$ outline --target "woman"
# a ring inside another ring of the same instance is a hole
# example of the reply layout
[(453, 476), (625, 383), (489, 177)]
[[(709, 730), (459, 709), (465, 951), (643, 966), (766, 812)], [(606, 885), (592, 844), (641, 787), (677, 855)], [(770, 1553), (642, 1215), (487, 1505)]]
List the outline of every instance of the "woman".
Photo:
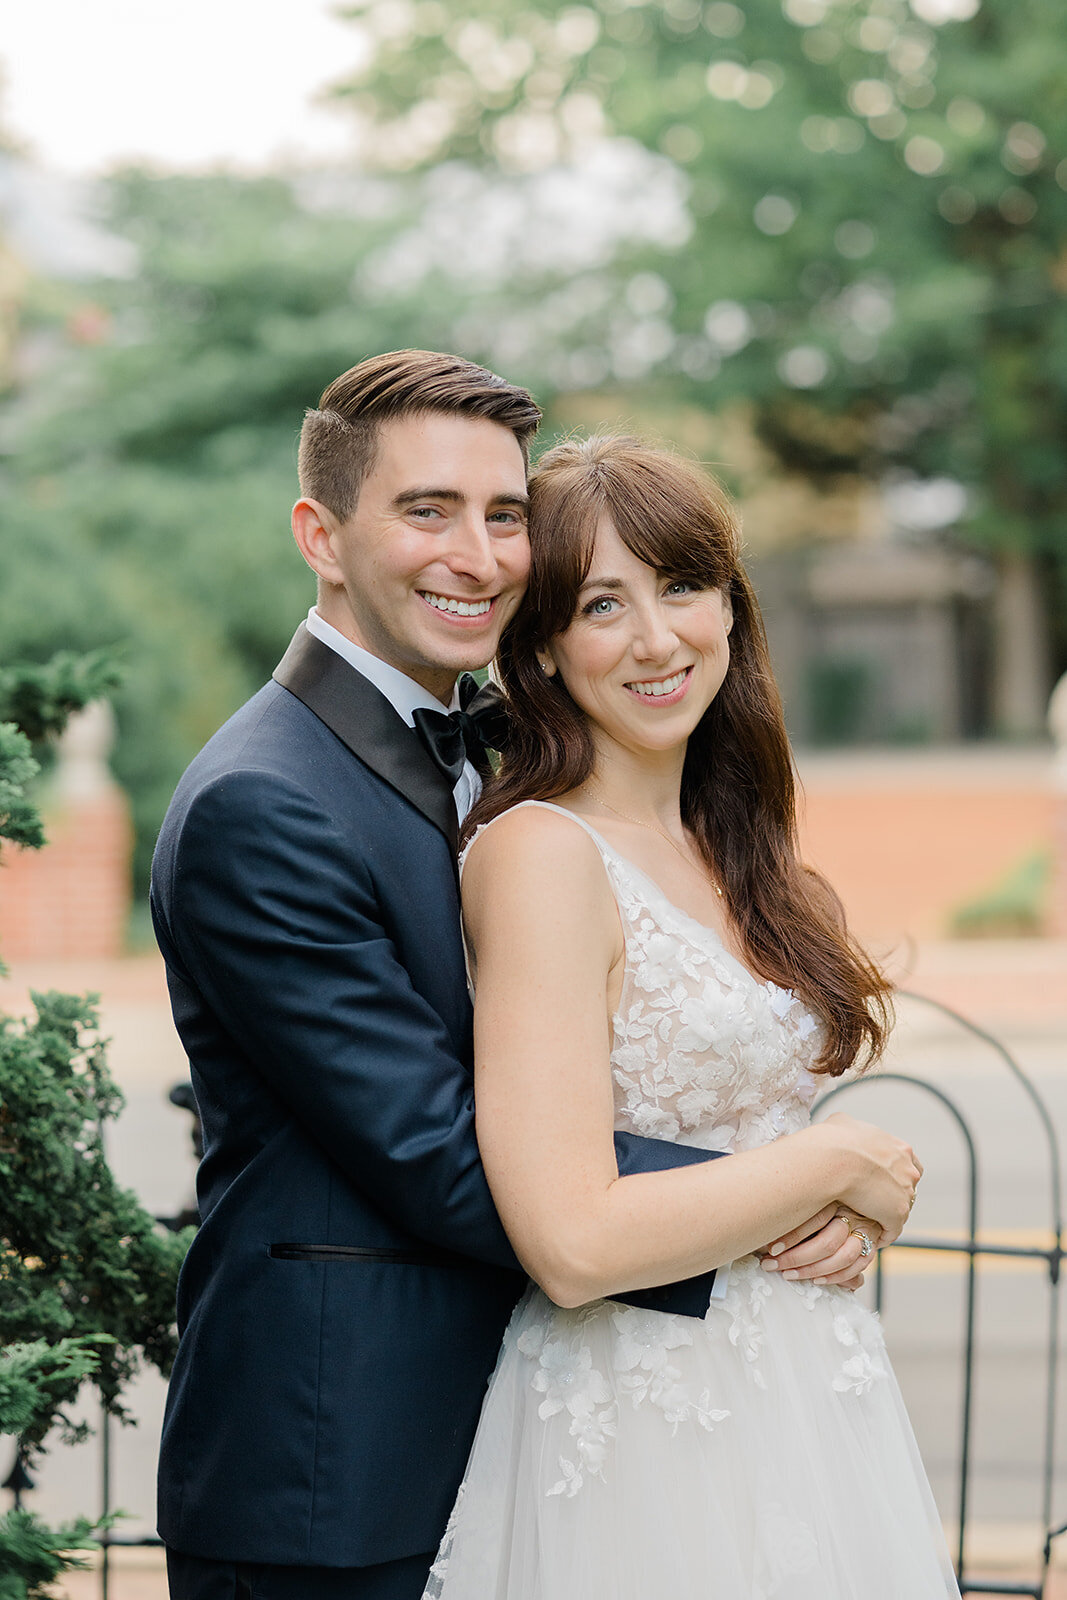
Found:
[[(878, 1053), (884, 1041), (886, 982), (846, 936), (833, 892), (797, 862), (790, 754), (755, 600), (739, 562), (737, 525), (724, 494), (693, 466), (629, 439), (563, 443), (544, 457), (532, 481), (530, 596), (503, 640), (499, 669), (514, 715), (514, 747), (470, 821), (462, 891), (476, 995), (476, 1103), (483, 1160), (503, 1222), (533, 1282), (506, 1334), (465, 1479), (427, 1594), (452, 1600), (918, 1600), (959, 1594), (876, 1319), (843, 1288), (871, 1232), (892, 1240), (904, 1223), (921, 1169), (905, 1144), (844, 1116), (808, 1123), (818, 1082)], [(618, 1178), (611, 1142), (615, 1126), (732, 1153), (673, 1173)], [(715, 1268), (718, 1292), (703, 1321), (623, 1306), (610, 1296)], [(815, 1280), (756, 1255), (769, 1238), (787, 1245), (837, 1210), (847, 1217)]]

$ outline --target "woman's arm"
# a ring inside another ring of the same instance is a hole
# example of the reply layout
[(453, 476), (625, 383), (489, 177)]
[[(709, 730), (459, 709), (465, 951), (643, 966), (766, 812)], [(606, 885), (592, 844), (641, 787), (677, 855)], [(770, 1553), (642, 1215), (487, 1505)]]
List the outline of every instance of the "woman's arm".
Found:
[(706, 1271), (784, 1235), (837, 1199), (895, 1232), (902, 1226), (919, 1171), (909, 1147), (890, 1135), (841, 1115), (761, 1148), (697, 1166), (619, 1178), (613, 1150), (613, 1110), (607, 994), (610, 974), (623, 961), (623, 937), (615, 904), (597, 848), (581, 829), (553, 812), (527, 807), (497, 821), (472, 847), (464, 872), (464, 913), (479, 972), (475, 1024), (477, 1131), (485, 1170), (505, 1228), (525, 1269), (560, 1305), (578, 1305), (597, 1297), (670, 1282)]

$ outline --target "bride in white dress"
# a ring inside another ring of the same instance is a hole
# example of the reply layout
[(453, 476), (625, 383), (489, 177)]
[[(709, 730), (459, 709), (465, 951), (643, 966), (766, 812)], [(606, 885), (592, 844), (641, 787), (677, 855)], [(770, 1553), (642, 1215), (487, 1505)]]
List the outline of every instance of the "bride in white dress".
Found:
[[(897, 1236), (922, 1169), (905, 1143), (847, 1117), (808, 1120), (820, 1079), (876, 1054), (884, 1041), (886, 983), (846, 936), (832, 892), (797, 863), (790, 755), (756, 605), (739, 561), (737, 528), (726, 496), (695, 467), (629, 439), (558, 445), (533, 474), (531, 595), (502, 643), (500, 675), (513, 701), (516, 736), (501, 775), (477, 808), (464, 866), (463, 899), (476, 996), (476, 1105), (483, 1160), (503, 1222), (533, 1282), (508, 1326), (454, 1514), (425, 1593), (434, 1600), (936, 1600), (959, 1594), (877, 1319), (850, 1293), (860, 1252)], [(616, 1128), (730, 1153), (674, 1172), (618, 1178), (611, 1145)], [(687, 1277), (720, 1268), (705, 1319), (634, 1309), (611, 1295)]]

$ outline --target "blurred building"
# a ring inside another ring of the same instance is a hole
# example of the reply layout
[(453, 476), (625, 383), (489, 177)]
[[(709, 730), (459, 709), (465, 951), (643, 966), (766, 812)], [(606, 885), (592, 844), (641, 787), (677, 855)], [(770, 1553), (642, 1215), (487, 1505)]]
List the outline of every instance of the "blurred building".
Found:
[(791, 734), (798, 743), (816, 745), (953, 743), (990, 734), (994, 716), (993, 646), (995, 571), (986, 560), (943, 544), (918, 544), (891, 538), (874, 541), (837, 542), (755, 557), (750, 566), (766, 620), (776, 671), (785, 698)]

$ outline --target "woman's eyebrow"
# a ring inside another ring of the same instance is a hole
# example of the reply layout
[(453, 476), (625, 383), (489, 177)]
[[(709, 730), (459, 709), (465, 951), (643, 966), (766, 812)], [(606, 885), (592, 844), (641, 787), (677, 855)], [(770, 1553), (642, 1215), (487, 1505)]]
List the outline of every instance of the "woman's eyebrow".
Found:
[(580, 587), (579, 594), (590, 588), (625, 588), (625, 580), (619, 577), (597, 577), (587, 579)]

